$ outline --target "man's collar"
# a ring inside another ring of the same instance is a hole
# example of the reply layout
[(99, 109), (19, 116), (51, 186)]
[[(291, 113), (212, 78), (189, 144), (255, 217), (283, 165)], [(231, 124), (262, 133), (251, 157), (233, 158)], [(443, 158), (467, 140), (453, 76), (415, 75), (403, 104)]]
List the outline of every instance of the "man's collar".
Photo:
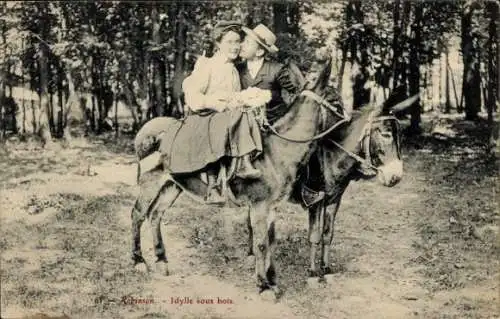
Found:
[(247, 64), (252, 65), (262, 65), (264, 61), (264, 58), (263, 57), (258, 59), (253, 60), (249, 60), (248, 59)]

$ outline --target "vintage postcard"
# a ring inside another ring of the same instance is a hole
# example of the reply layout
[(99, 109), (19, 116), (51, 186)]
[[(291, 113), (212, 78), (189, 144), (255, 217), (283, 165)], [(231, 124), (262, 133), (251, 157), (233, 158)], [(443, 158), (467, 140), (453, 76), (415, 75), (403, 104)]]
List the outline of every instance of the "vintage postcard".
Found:
[(498, 1), (314, 0), (280, 1), (239, 1), (172, 0), (166, 1), (7, 1), (0, 3), (0, 297), (1, 319), (208, 318), (499, 318), (499, 286), (498, 135), (498, 29)]

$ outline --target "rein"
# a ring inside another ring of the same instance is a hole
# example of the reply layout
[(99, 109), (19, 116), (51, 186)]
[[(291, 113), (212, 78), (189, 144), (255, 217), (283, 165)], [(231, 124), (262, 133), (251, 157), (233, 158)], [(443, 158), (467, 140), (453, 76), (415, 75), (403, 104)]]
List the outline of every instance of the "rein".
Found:
[[(346, 149), (334, 140), (328, 139), (328, 141), (353, 158), (358, 162), (362, 164), (364, 167), (372, 169), (379, 172), (379, 168), (373, 165), (371, 161), (370, 146), (372, 124), (376, 122), (380, 122), (386, 120), (390, 120), (394, 121), (397, 125), (398, 132), (400, 127), (399, 122), (396, 117), (392, 115), (387, 116), (382, 116), (372, 119), (366, 124), (362, 135), (359, 139), (359, 143), (362, 143), (364, 139), (368, 138), (368, 142), (365, 146), (365, 153), (367, 156), (367, 158), (363, 158), (360, 156)], [(396, 138), (396, 142), (399, 151), (399, 138)]]
[[(350, 121), (351, 117), (343, 108), (343, 114), (339, 113), (333, 105), (317, 94), (310, 90), (303, 90), (300, 95), (308, 97), (314, 100), (321, 106), (332, 112), (341, 118), (341, 120), (323, 132), (313, 136), (313, 137), (306, 139), (294, 139), (281, 135), (267, 120), (264, 115), (264, 126), (275, 135), (284, 140), (296, 143), (306, 143), (317, 140), (324, 137), (329, 134), (338, 127), (343, 124)], [(361, 144), (364, 139), (368, 138), (368, 142), (365, 147), (365, 153), (368, 158), (363, 158), (353, 152), (348, 150), (335, 141), (330, 139), (327, 140), (367, 168), (373, 169), (375, 171), (379, 171), (379, 168), (373, 165), (370, 152), (370, 146), (372, 123), (379, 122), (386, 120), (391, 120), (396, 122), (399, 131), (399, 122), (393, 114), (386, 116), (380, 116), (375, 118), (371, 118), (365, 126), (362, 136), (358, 139)], [(396, 142), (399, 150), (399, 137)]]
[(312, 91), (308, 90), (303, 90), (300, 95), (302, 95), (311, 98), (319, 104), (343, 119), (338, 122), (323, 132), (313, 136), (313, 137), (306, 139), (294, 139), (281, 135), (273, 126), (269, 124), (266, 118), (264, 116), (264, 126), (275, 135), (282, 139), (290, 142), (299, 143), (306, 143), (320, 139), (327, 135), (341, 125), (351, 120), (350, 118), (344, 109), (344, 114), (340, 114), (333, 105)]

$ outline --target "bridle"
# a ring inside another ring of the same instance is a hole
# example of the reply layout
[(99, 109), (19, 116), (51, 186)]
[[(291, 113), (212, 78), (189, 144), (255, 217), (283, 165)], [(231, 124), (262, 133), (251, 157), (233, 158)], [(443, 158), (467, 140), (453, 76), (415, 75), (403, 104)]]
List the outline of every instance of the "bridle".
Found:
[(295, 139), (287, 137), (281, 134), (271, 125), (270, 125), (265, 116), (264, 115), (263, 122), (264, 130), (268, 130), (280, 138), (287, 141), (297, 143), (306, 143), (314, 141), (322, 138), (329, 134), (338, 127), (350, 120), (349, 114), (344, 110), (343, 114), (339, 113), (334, 106), (325, 99), (314, 92), (310, 90), (303, 90), (298, 96), (305, 96), (310, 98), (317, 102), (320, 106), (333, 113), (342, 119), (321, 133), (317, 134), (310, 138), (304, 139)]
[[(373, 117), (370, 119), (363, 129), (363, 132), (357, 142), (361, 145), (365, 158), (358, 155), (353, 152), (346, 149), (332, 139), (326, 139), (365, 167), (376, 171), (380, 170), (373, 163), (370, 150), (371, 146), (371, 136), (374, 123), (377, 123), (389, 120), (394, 122), (396, 125), (397, 134), (396, 139), (397, 152), (400, 153), (400, 142), (399, 137), (400, 127), (399, 120), (394, 115), (390, 114), (391, 115)], [(263, 128), (268, 130), (275, 135), (280, 138), (287, 141), (297, 143), (306, 143), (320, 139), (326, 136), (343, 124), (350, 121), (350, 116), (343, 108), (343, 114), (339, 113), (335, 107), (325, 99), (314, 92), (310, 90), (305, 90), (300, 93), (300, 96), (305, 96), (311, 98), (322, 107), (339, 117), (342, 119), (324, 131), (310, 138), (304, 139), (295, 139), (287, 137), (281, 134), (271, 125), (270, 125), (265, 116), (263, 118)]]
[(373, 124), (389, 120), (394, 122), (396, 125), (396, 144), (398, 155), (400, 155), (400, 150), (401, 144), (399, 135), (400, 129), (400, 124), (398, 119), (394, 115), (390, 114), (385, 116), (379, 116), (370, 119), (363, 129), (363, 133), (361, 135), (358, 140), (358, 145), (360, 145), (363, 152), (366, 158), (364, 158), (351, 151), (347, 150), (338, 143), (331, 139), (326, 140), (331, 143), (353, 158), (358, 162), (362, 164), (364, 168), (368, 168), (375, 171), (379, 171), (379, 168), (373, 164), (373, 160), (370, 149), (371, 149), (371, 142), (372, 138)]

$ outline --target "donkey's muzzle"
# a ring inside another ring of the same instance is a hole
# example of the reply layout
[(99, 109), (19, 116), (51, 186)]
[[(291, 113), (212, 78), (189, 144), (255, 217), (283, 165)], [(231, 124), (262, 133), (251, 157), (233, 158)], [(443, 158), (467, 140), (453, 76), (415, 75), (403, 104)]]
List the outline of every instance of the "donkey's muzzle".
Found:
[(378, 172), (377, 176), (379, 181), (385, 186), (390, 187), (394, 186), (399, 183), (402, 178), (403, 174), (403, 162), (400, 160), (394, 160), (378, 168)]

